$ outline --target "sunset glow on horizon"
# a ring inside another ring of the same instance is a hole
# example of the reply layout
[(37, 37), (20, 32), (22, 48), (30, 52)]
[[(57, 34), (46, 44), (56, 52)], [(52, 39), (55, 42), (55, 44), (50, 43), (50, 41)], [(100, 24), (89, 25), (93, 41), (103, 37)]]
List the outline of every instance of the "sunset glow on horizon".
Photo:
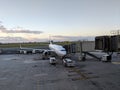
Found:
[(72, 40), (82, 40), (84, 39), (89, 40), (93, 40), (94, 36), (105, 35), (111, 35), (111, 31), (114, 30), (119, 30), (120, 28), (120, 17), (119, 19), (120, 13), (120, 1), (118, 0), (19, 0), (21, 1), (13, 0), (0, 0), (1, 1), (0, 6), (0, 24), (6, 29), (0, 29), (0, 42), (22, 42), (32, 41), (32, 42), (36, 41), (41, 42), (46, 41), (49, 39), (49, 35), (51, 35), (53, 39), (57, 41)]

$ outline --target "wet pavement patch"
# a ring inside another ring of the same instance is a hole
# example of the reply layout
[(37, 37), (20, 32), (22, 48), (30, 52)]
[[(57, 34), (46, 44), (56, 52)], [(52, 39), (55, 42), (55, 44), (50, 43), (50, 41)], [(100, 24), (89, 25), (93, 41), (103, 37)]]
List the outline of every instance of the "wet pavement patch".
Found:
[(69, 68), (68, 71), (68, 75), (71, 79), (73, 81), (81, 80), (85, 80), (94, 78), (98, 78), (100, 77), (95, 75), (91, 72), (87, 72), (86, 70), (79, 69), (81, 68), (75, 67), (77, 68)]
[(56, 83), (66, 80), (64, 79), (55, 79), (51, 80), (42, 80), (38, 81), (40, 85), (43, 84), (41, 85), (52, 83)]
[(38, 67), (38, 65), (33, 65), (35, 66), (31, 66), (34, 67)]

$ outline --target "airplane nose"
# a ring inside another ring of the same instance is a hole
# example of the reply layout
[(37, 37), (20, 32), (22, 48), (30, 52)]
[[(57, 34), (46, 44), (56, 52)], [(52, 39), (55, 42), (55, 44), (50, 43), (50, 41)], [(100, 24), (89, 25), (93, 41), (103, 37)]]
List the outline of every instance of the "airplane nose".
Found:
[(65, 51), (60, 54), (63, 56), (67, 55), (66, 54), (66, 51)]

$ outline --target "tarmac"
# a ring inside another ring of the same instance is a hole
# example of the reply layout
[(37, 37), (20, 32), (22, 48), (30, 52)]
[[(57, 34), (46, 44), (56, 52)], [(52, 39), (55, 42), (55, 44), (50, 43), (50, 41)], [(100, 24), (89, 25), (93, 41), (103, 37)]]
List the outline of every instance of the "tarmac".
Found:
[(58, 58), (58, 63), (55, 65), (51, 65), (49, 62), (49, 60), (42, 60), (41, 55), (39, 54), (25, 54), (27, 55), (21, 54), (1, 54), (0, 57), (0, 90), (120, 90), (120, 57), (118, 56), (113, 57), (112, 62), (104, 62), (92, 59), (88, 59), (85, 61), (81, 61), (74, 59), (76, 63), (76, 66), (74, 67), (64, 67), (61, 60), (59, 59)]

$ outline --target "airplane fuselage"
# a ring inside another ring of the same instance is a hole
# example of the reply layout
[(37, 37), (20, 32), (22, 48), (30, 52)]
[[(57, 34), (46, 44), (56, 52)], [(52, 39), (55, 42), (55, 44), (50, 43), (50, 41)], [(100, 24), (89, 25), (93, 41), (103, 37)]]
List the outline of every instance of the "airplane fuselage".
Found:
[(53, 44), (49, 44), (49, 48), (55, 52), (58, 56), (62, 57), (66, 55), (66, 51), (65, 48), (64, 48), (60, 45)]

